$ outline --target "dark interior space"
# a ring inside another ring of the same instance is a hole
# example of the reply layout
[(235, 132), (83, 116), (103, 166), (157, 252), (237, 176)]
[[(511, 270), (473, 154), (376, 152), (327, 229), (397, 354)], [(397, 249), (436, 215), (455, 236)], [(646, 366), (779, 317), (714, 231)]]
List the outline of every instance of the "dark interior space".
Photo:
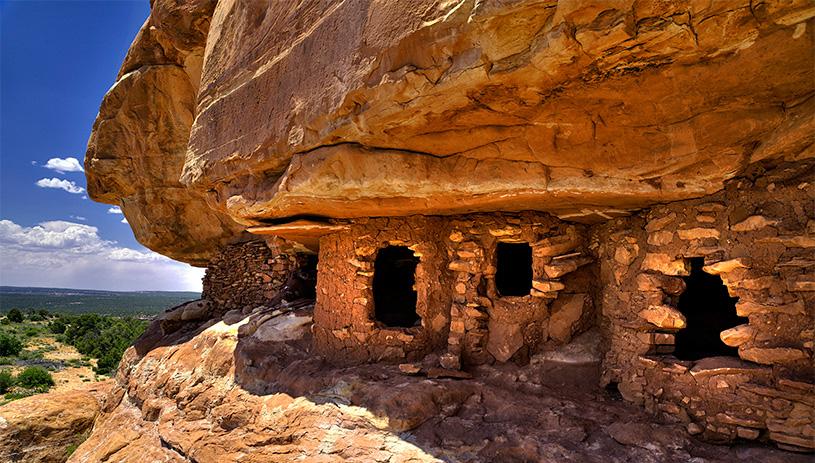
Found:
[(276, 296), (270, 301), (270, 306), (276, 306), (285, 300), (289, 302), (302, 299), (316, 299), (317, 271), (317, 267), (318, 259), (317, 255), (310, 254), (308, 255), (301, 255), (299, 260), (300, 266), (290, 274), (284, 286)]
[(374, 267), (373, 292), (375, 311), (375, 319), (390, 327), (408, 327), (415, 326), (420, 320), (416, 310), (417, 294), (414, 288), (415, 282), (415, 273), (419, 260), (410, 249), (404, 246), (388, 246), (378, 251)]
[(532, 247), (527, 243), (509, 243), (499, 242), (497, 246), (497, 269), (495, 279), (496, 287), (500, 295), (505, 296), (528, 296), (532, 287)]
[(688, 288), (680, 295), (677, 308), (687, 318), (687, 327), (676, 333), (674, 355), (681, 360), (697, 360), (703, 358), (717, 356), (737, 356), (738, 349), (725, 345), (719, 337), (722, 331), (747, 322), (747, 318), (736, 316), (735, 303), (738, 299), (730, 296), (720, 277), (703, 272), (704, 258), (692, 258), (691, 263), (691, 274), (683, 278)]

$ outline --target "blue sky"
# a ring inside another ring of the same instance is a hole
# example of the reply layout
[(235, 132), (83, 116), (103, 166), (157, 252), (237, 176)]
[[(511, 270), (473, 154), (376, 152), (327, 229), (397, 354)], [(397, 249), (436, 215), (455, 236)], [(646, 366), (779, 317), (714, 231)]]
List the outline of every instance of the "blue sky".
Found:
[(89, 200), (85, 193), (86, 182), (81, 167), (92, 125), (104, 95), (114, 83), (120, 66), (132, 41), (149, 14), (149, 0), (50, 1), (0, 0), (0, 285), (33, 286), (118, 290), (200, 290), (203, 271), (153, 253), (137, 243), (118, 209)]

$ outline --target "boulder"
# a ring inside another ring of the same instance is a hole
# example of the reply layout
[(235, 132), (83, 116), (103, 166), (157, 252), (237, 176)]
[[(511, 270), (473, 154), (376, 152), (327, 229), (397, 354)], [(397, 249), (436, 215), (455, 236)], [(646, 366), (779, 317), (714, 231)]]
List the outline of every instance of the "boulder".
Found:
[(101, 412), (108, 393), (113, 386), (113, 381), (110, 380), (83, 388), (37, 395), (16, 400), (0, 407), (0, 460), (12, 462), (40, 463), (64, 462), (68, 454), (69, 446), (77, 447), (87, 436)]

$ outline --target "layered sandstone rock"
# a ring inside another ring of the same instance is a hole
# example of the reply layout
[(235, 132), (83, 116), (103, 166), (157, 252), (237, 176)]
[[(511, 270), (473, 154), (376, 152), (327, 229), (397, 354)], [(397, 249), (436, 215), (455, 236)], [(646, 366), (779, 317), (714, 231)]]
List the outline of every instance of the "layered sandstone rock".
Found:
[[(303, 214), (341, 217), (537, 210), (580, 221), (604, 220), (653, 203), (698, 197), (721, 189), (724, 180), (747, 173), (758, 163), (813, 157), (813, 4), (807, 1), (707, 2), (489, 0), (390, 2), (372, 0), (248, 2), (224, 0), (177, 6), (159, 1), (129, 54), (121, 78), (106, 99), (90, 143), (87, 160), (90, 195), (99, 201), (121, 203), (141, 242), (172, 257), (193, 261), (210, 257), (219, 240), (235, 231), (234, 221), (251, 224)], [(140, 81), (157, 90), (153, 96), (141, 89)]]
[(179, 182), (194, 116), (205, 42), (215, 1), (202, 1), (179, 3), (168, 1), (153, 1), (152, 14), (137, 36), (123, 64), (117, 81), (103, 101), (89, 141), (85, 164), (89, 196), (96, 201), (120, 206), (138, 241), (148, 247), (172, 258), (203, 266), (212, 255), (239, 228), (230, 218), (209, 208), (200, 192), (189, 189)]
[(69, 447), (76, 448), (89, 434), (104, 405), (112, 386), (112, 380), (78, 389), (33, 396), (17, 400), (0, 407), (0, 460), (30, 463), (52, 463), (65, 461), (70, 453)]
[[(188, 322), (170, 334), (162, 335), (161, 319), (182, 317), (167, 312), (127, 351), (109, 399), (89, 438), (71, 455), (69, 462), (277, 462), (427, 462), (614, 461), (683, 462), (695, 459), (723, 462), (755, 461), (804, 463), (809, 457), (761, 447), (725, 448), (694, 441), (679, 425), (657, 424), (643, 411), (591, 389), (575, 390), (573, 380), (590, 389), (583, 378), (589, 365), (598, 366), (597, 338), (538, 360), (525, 369), (481, 367), (473, 380), (464, 381), (404, 375), (395, 365), (370, 365), (342, 368), (308, 354), (310, 313), (306, 310), (287, 311), (283, 306), (241, 315), (235, 311), (220, 319)], [(428, 369), (434, 364), (427, 362), (410, 371)], [(274, 330), (288, 336), (269, 336)]]

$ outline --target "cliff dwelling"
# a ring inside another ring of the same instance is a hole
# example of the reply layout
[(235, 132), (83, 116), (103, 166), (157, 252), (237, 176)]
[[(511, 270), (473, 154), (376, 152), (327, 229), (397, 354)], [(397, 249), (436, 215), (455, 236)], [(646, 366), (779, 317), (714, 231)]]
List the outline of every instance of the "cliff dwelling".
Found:
[[(287, 33), (303, 12), (286, 3), (277, 21), (256, 13), (262, 2), (219, 2), (210, 31), (192, 48), (204, 58), (202, 70), (183, 61), (160, 66), (134, 50), (102, 105), (85, 160), (91, 198), (121, 206), (141, 243), (171, 257), (207, 268), (203, 296), (217, 307), (215, 315), (251, 313), (295, 302), (313, 307), (311, 352), (336, 365), (433, 363), (447, 372), (472, 372), (485, 365), (527, 368), (590, 338), (596, 357), (585, 376), (667, 421), (683, 424), (688, 433), (716, 444), (760, 440), (794, 452), (815, 449), (815, 195), (814, 9), (811, 2), (758, 2), (759, 6), (730, 2), (460, 2), (459, 8), (433, 1), (383, 3), (363, 1), (339, 4), (303, 39)], [(129, 134), (150, 132), (146, 121), (129, 116), (139, 102), (127, 98), (141, 86), (159, 88), (146, 119), (173, 122), (172, 143), (130, 147)], [(126, 168), (140, 152), (163, 153), (162, 169), (140, 162), (137, 182)], [(159, 47), (157, 39), (145, 32), (133, 50)], [(174, 117), (181, 107), (195, 118)]]

